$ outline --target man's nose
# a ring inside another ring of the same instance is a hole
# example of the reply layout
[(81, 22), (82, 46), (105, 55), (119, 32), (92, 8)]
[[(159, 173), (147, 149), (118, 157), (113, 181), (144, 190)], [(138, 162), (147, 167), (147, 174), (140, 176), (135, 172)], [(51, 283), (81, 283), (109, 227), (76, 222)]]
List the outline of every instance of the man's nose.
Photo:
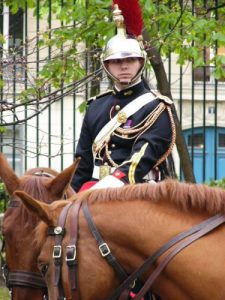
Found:
[(127, 68), (128, 64), (126, 61), (122, 61), (121, 64), (121, 68)]

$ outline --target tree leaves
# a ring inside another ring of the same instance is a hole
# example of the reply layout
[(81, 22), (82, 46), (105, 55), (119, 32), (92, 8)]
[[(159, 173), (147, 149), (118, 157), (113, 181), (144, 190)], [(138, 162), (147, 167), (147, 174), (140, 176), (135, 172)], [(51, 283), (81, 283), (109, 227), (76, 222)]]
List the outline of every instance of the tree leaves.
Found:
[[(58, 87), (62, 80), (67, 83), (76, 80), (80, 80), (82, 76), (85, 76), (85, 67), (82, 62), (85, 56), (90, 58), (95, 55), (99, 60), (99, 51), (105, 44), (107, 39), (115, 34), (115, 28), (111, 20), (111, 0), (89, 0), (87, 6), (87, 1), (81, 0), (54, 0), (50, 9), (48, 0), (39, 0), (39, 7), (36, 0), (4, 0), (3, 2), (10, 7), (12, 13), (16, 13), (19, 8), (33, 8), (36, 16), (43, 19), (48, 19), (57, 20), (60, 25), (56, 28), (42, 32), (38, 37), (38, 46), (40, 51), (46, 47), (54, 51), (51, 60), (47, 61), (40, 70), (39, 77), (43, 85), (45, 80), (49, 80), (53, 87)], [(203, 66), (209, 64), (215, 64), (215, 77), (224, 76), (224, 57), (218, 54), (215, 50), (216, 47), (225, 47), (224, 7), (220, 1), (211, 1), (207, 1), (207, 7), (204, 0), (195, 0), (195, 7), (191, 7), (191, 2), (186, 1), (168, 0), (155, 1), (151, 0), (139, 0), (143, 10), (144, 24), (150, 38), (150, 43), (154, 45), (163, 57), (166, 57), (173, 53), (177, 54), (177, 63), (182, 65), (189, 61), (194, 61), (194, 67)], [(207, 61), (203, 56), (203, 51), (206, 47), (214, 50), (210, 51), (211, 56)], [(78, 54), (75, 47), (81, 43), (85, 46), (83, 54)], [(4, 43), (4, 37), (0, 34), (0, 43)], [(219, 6), (216, 8), (216, 2)]]

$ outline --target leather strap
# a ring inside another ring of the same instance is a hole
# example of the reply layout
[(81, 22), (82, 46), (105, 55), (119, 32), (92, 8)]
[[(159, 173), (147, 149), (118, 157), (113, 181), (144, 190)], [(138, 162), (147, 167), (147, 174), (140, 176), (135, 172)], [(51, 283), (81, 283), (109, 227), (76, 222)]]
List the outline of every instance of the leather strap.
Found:
[(46, 288), (45, 280), (44, 279), (40, 273), (29, 272), (21, 271), (16, 271), (12, 272), (9, 272), (8, 274), (7, 283), (7, 287), (12, 287), (16, 286), (23, 287), (27, 287), (39, 289)]
[(123, 290), (127, 288), (134, 282), (136, 278), (138, 278), (151, 266), (155, 263), (158, 258), (173, 246), (185, 238), (197, 232), (206, 226), (210, 223), (217, 219), (220, 215), (216, 215), (204, 221), (181, 233), (176, 236), (169, 241), (159, 249), (151, 256), (135, 271), (121, 284), (107, 300), (117, 300), (121, 294)]
[(66, 248), (66, 259), (67, 265), (69, 269), (69, 274), (70, 282), (72, 293), (72, 299), (74, 300), (78, 300), (79, 298), (77, 280), (78, 268), (77, 251), (78, 231), (78, 220), (81, 203), (80, 201), (76, 201), (73, 205), (71, 209), (71, 216), (72, 214), (71, 221), (71, 228), (70, 226), (71, 234), (71, 238), (69, 244)]
[(182, 250), (198, 239), (210, 232), (225, 222), (225, 216), (223, 215), (217, 215), (216, 219), (212, 221), (200, 230), (189, 237), (179, 245), (170, 253), (169, 253), (166, 257), (157, 267), (149, 277), (142, 288), (138, 293), (133, 299), (134, 300), (140, 300), (150, 289), (152, 285), (155, 280), (171, 260)]
[(94, 223), (88, 207), (87, 201), (84, 201), (82, 205), (83, 212), (86, 219), (91, 232), (95, 239), (99, 247), (99, 250), (103, 258), (105, 258), (107, 261), (113, 268), (121, 281), (121, 282), (125, 280), (128, 276), (128, 275), (121, 265), (119, 263), (116, 258), (112, 254), (108, 245), (103, 239), (97, 228)]
[(72, 201), (65, 206), (60, 214), (57, 225), (54, 230), (55, 236), (55, 245), (53, 251), (53, 257), (55, 265), (55, 286), (57, 286), (59, 291), (59, 295), (60, 299), (63, 299), (64, 297), (63, 289), (61, 281), (61, 274), (62, 254), (62, 246), (61, 246), (64, 235), (64, 231), (65, 223), (67, 216), (69, 210), (73, 203)]

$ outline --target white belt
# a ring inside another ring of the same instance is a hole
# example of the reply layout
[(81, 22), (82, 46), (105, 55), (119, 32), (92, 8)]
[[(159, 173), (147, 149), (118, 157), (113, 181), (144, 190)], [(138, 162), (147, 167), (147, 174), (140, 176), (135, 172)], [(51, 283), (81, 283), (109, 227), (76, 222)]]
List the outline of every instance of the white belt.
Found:
[[(156, 176), (156, 171), (152, 170), (143, 178), (143, 179), (147, 181), (147, 182), (156, 181), (154, 180), (161, 181), (160, 171)], [(96, 166), (95, 164), (92, 175), (92, 178), (97, 179), (99, 180), (100, 170), (100, 166)], [(111, 167), (110, 174), (112, 174), (115, 170), (116, 168), (115, 167)]]
[[(99, 180), (100, 174), (100, 166), (96, 166), (95, 164), (92, 175), (92, 178), (97, 179)], [(114, 172), (116, 168), (115, 167), (111, 167), (110, 174)]]
[(155, 182), (161, 181), (161, 175), (160, 171), (152, 170), (150, 170), (148, 174), (144, 177), (142, 178), (148, 182), (157, 181)]

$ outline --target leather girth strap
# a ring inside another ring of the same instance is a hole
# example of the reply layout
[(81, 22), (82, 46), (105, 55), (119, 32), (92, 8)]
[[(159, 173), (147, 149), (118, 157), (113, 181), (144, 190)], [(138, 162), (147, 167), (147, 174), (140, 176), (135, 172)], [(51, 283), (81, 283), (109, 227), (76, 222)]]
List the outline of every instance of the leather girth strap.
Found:
[(146, 292), (150, 290), (152, 284), (157, 277), (160, 273), (166, 266), (173, 257), (183, 249), (193, 242), (211, 231), (225, 222), (225, 215), (218, 214), (210, 218), (177, 235), (164, 245), (145, 261), (142, 266), (132, 273), (114, 292), (107, 300), (127, 300), (125, 292), (123, 295), (123, 291), (127, 289), (132, 283), (136, 278), (140, 278), (142, 274), (148, 270), (150, 266), (154, 264), (158, 258), (173, 246), (185, 239), (186, 240), (181, 243), (162, 261), (151, 275), (135, 298), (132, 299), (136, 300), (141, 299), (145, 294)]

